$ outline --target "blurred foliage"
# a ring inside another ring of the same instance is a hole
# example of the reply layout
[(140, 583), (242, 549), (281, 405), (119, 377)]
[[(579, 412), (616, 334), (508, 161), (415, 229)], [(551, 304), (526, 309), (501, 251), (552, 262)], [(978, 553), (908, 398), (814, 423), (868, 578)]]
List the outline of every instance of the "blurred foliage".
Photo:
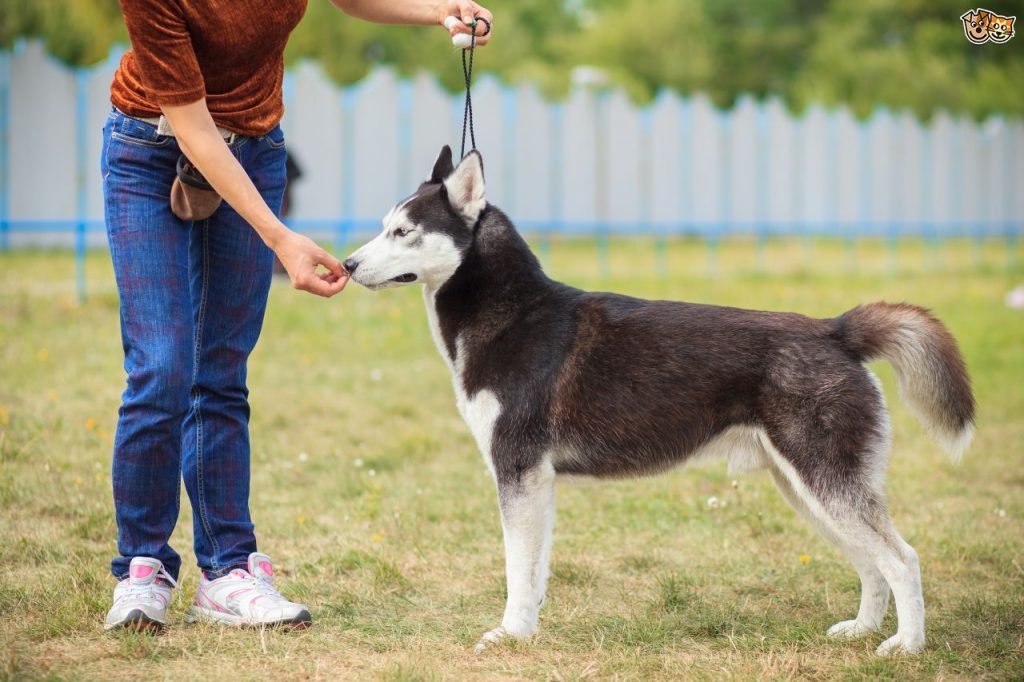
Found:
[(0, 46), (9, 47), (17, 37), (35, 37), (44, 39), (51, 53), (59, 59), (71, 65), (90, 65), (107, 59), (113, 44), (128, 42), (118, 0), (0, 0)]
[[(623, 86), (638, 103), (651, 100), (663, 87), (683, 93), (706, 92), (721, 106), (730, 106), (740, 94), (781, 97), (797, 112), (812, 102), (848, 106), (862, 117), (878, 106), (909, 108), (924, 119), (940, 108), (979, 117), (994, 113), (1024, 115), (1024, 37), (1002, 44), (971, 45), (963, 36), (959, 16), (978, 0), (695, 0), (486, 0), (496, 17), (496, 40), (478, 56), (478, 69), (494, 73), (507, 83), (533, 82), (549, 96), (563, 97), (570, 87), (575, 66), (588, 65), (601, 69), (609, 85)], [(311, 0), (305, 18), (292, 37), (286, 56), (289, 62), (313, 58), (339, 83), (357, 82), (376, 63), (390, 65), (406, 76), (423, 69), (433, 73), (451, 90), (461, 87), (461, 68), (442, 32), (436, 27), (393, 28), (348, 19), (326, 0)], [(3, 0), (0, 9), (0, 44), (9, 45), (19, 36), (43, 37), (54, 55), (70, 64), (90, 64), (104, 59), (113, 43), (127, 42), (117, 0)], [(1024, 16), (1024, 0), (987, 0), (986, 7), (1001, 14)]]

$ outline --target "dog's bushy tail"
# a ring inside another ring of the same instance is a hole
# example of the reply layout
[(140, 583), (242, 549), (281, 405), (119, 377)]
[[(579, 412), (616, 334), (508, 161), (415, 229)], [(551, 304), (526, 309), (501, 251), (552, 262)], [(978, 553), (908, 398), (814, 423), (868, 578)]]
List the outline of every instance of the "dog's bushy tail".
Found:
[(952, 461), (957, 462), (970, 445), (974, 431), (975, 403), (966, 367), (953, 337), (945, 326), (926, 309), (905, 303), (895, 304), (881, 302), (856, 307), (835, 319), (836, 331), (845, 347), (866, 361), (884, 359), (894, 367), (901, 397), (926, 429), (946, 451)]

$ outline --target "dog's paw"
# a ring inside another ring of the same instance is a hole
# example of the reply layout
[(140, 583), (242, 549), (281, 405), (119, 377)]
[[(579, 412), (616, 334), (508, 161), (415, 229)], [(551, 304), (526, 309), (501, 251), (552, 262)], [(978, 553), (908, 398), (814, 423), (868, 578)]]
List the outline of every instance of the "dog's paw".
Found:
[(827, 635), (834, 638), (853, 639), (862, 637), (877, 631), (877, 628), (871, 627), (863, 624), (859, 621), (855, 619), (840, 622), (833, 625), (827, 631)]
[(884, 657), (898, 655), (910, 655), (919, 653), (923, 650), (925, 642), (923, 636), (919, 637), (909, 637), (898, 634), (884, 641), (876, 650), (876, 655)]
[(509, 634), (504, 627), (499, 627), (484, 633), (474, 648), (474, 652), (478, 654), (483, 653), (489, 647), (496, 644), (509, 636)]

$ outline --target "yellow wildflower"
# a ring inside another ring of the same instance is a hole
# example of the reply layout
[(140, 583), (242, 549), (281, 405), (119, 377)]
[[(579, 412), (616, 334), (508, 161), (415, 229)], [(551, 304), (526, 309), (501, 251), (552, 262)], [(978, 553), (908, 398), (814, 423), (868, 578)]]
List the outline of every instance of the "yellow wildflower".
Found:
[(803, 565), (809, 564), (811, 560), (810, 556), (806, 554), (803, 554), (799, 556), (799, 560)]

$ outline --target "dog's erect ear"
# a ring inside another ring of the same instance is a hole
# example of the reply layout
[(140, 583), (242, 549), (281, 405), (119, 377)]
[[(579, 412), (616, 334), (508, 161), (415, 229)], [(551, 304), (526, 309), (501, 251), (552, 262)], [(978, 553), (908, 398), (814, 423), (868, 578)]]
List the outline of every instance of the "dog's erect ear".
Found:
[(477, 150), (473, 150), (464, 158), (451, 174), (444, 181), (444, 185), (450, 204), (464, 219), (470, 226), (474, 225), (478, 219), (486, 204), (482, 158)]
[(427, 181), (429, 184), (435, 184), (443, 182), (454, 170), (451, 148), (446, 144), (441, 150), (435, 162), (431, 175)]

